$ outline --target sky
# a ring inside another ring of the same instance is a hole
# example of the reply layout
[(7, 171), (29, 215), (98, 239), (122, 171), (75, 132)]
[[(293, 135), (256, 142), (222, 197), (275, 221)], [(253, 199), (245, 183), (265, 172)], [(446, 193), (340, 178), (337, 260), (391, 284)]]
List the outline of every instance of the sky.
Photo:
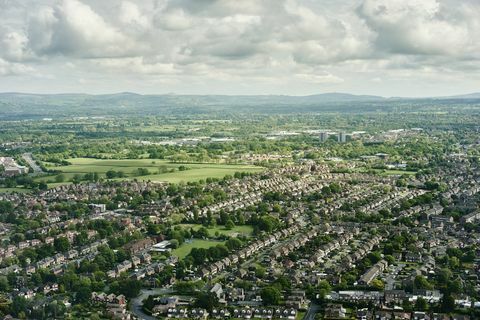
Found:
[(302, 95), (336, 92), (390, 96), (442, 96), (480, 91), (480, 0), (124, 0), (0, 0), (0, 92), (64, 93), (69, 92), (93, 93), (134, 92), (148, 94), (271, 94)]

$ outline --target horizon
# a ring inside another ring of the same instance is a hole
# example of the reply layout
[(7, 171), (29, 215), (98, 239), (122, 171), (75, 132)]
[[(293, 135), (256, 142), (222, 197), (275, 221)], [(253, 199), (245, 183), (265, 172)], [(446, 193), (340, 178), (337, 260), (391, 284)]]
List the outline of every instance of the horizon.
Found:
[(60, 92), (50, 93), (5, 91), (4, 93), (0, 91), (0, 95), (10, 94), (27, 95), (81, 95), (94, 96), (117, 95), (127, 94), (143, 96), (221, 96), (229, 97), (240, 96), (248, 97), (252, 96), (262, 96), (267, 97), (271, 96), (286, 97), (304, 97), (328, 95), (346, 95), (356, 97), (374, 97), (386, 99), (416, 99), (443, 98), (460, 97), (480, 94), (480, 90), (475, 92), (471, 92), (459, 93), (451, 95), (435, 96), (383, 96), (375, 94), (371, 94), (367, 93), (363, 94), (358, 94), (347, 92), (332, 92), (314, 93), (301, 95), (285, 94), (218, 94), (214, 93), (208, 94), (196, 94), (172, 92), (164, 93), (144, 93), (128, 91), (116, 92), (118, 91), (99, 93), (77, 92)]
[(135, 92), (146, 95), (174, 92), (179, 95), (244, 95), (277, 95), (302, 96), (334, 92), (346, 92), (350, 94), (421, 98), (457, 95), (461, 92), (478, 92), (480, 56), (479, 43), (480, 28), (476, 21), (480, 13), (480, 2), (467, 0), (459, 4), (451, 0), (327, 0), (320, 3), (312, 0), (219, 1), (209, 0), (118, 1), (70, 0), (24, 0), (21, 4), (8, 1), (0, 2), (0, 92), (34, 92), (38, 94), (85, 92), (89, 94), (109, 94), (121, 92)]

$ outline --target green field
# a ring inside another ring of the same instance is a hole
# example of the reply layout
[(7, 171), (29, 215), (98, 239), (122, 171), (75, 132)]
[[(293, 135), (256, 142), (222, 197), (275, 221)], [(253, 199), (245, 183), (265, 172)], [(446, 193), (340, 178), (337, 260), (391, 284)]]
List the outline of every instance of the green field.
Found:
[(17, 188), (0, 188), (0, 193), (13, 193), (11, 192), (26, 193), (31, 192), (31, 190), (19, 187)]
[(414, 175), (418, 172), (413, 171), (399, 170), (385, 170), (385, 172), (381, 172), (385, 175)]
[[(224, 226), (218, 226), (211, 228), (207, 228), (207, 229), (209, 233), (210, 237), (214, 237), (217, 232), (222, 235), (232, 236), (241, 235), (247, 236), (251, 236), (253, 232), (253, 227), (249, 225), (242, 225), (240, 226), (236, 226), (230, 230), (225, 229)], [(198, 230), (203, 226), (199, 224), (181, 224), (180, 226), (187, 229), (193, 228), (194, 230)]]
[(207, 249), (216, 245), (225, 243), (223, 242), (225, 241), (205, 240), (198, 239), (194, 239), (192, 240), (188, 240), (178, 248), (172, 251), (172, 255), (176, 256), (180, 259), (182, 259), (186, 257), (190, 252), (192, 248), (203, 248)]
[[(211, 178), (222, 178), (227, 175), (232, 175), (236, 172), (258, 172), (264, 169), (259, 167), (248, 165), (237, 165), (206, 163), (173, 163), (166, 160), (154, 159), (109, 160), (85, 158), (66, 159), (72, 164), (67, 166), (56, 166), (50, 163), (44, 163), (48, 169), (61, 171), (67, 181), (71, 180), (75, 174), (85, 175), (87, 173), (98, 173), (101, 177), (105, 177), (105, 173), (110, 170), (117, 171), (122, 171), (127, 177), (122, 179), (131, 179), (135, 178), (144, 181), (169, 182), (173, 183), (197, 181), (202, 179)], [(141, 176), (136, 175), (139, 168), (147, 169), (150, 173), (149, 175)], [(50, 176), (46, 177), (40, 177), (36, 180), (43, 181), (55, 181), (55, 176)], [(189, 169), (182, 172), (178, 169), (181, 165)], [(174, 172), (162, 172), (172, 170)]]

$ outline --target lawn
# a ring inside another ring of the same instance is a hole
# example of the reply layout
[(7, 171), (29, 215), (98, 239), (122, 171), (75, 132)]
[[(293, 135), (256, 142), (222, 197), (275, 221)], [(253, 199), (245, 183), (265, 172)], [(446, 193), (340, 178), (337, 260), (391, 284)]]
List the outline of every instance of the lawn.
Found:
[[(66, 181), (71, 180), (75, 174), (85, 175), (87, 173), (98, 173), (101, 177), (105, 177), (105, 173), (110, 170), (117, 171), (122, 171), (127, 177), (122, 179), (131, 179), (135, 178), (142, 181), (169, 182), (173, 183), (197, 181), (202, 179), (211, 178), (222, 178), (227, 175), (232, 175), (236, 172), (258, 172), (263, 170), (263, 168), (249, 165), (237, 165), (206, 163), (173, 163), (166, 160), (158, 159), (139, 159), (117, 160), (111, 160), (84, 158), (66, 159), (72, 164), (65, 166), (56, 166), (50, 163), (44, 163), (48, 169), (61, 171)], [(143, 176), (138, 176), (136, 171), (140, 168), (147, 169), (151, 174)], [(55, 181), (55, 176), (37, 178), (38, 181)], [(183, 171), (178, 170), (181, 165), (188, 169)], [(163, 172), (165, 171), (174, 171), (172, 172)]]
[(385, 172), (383, 172), (383, 174), (388, 175), (414, 175), (418, 172), (413, 171), (399, 170), (385, 170)]
[(192, 240), (188, 240), (178, 248), (172, 251), (172, 255), (176, 256), (180, 259), (182, 259), (186, 257), (190, 252), (192, 248), (203, 248), (207, 249), (216, 245), (225, 243), (223, 242), (225, 241), (205, 240), (198, 239), (194, 239)]
[[(242, 225), (240, 226), (236, 226), (230, 230), (225, 229), (224, 226), (219, 226), (207, 228), (210, 236), (213, 237), (215, 236), (216, 232), (223, 235), (232, 236), (241, 235), (250, 236), (253, 232), (253, 227), (248, 225)], [(181, 226), (188, 229), (192, 228), (195, 230), (197, 230), (203, 226), (199, 224), (182, 224), (179, 226)]]
[(0, 193), (11, 193), (15, 192), (22, 193), (28, 193), (32, 191), (30, 189), (26, 189), (19, 187), (17, 188), (0, 188)]

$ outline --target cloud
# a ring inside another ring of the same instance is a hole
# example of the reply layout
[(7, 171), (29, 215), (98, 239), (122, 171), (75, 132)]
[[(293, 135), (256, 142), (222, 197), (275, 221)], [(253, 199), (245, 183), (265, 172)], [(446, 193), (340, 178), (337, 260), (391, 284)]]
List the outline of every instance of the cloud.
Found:
[[(461, 55), (465, 49), (471, 49), (472, 39), (479, 35), (478, 20), (479, 9), (462, 4), (455, 6), (446, 1), (432, 0), (364, 0), (358, 11), (359, 15), (364, 18), (367, 24), (377, 35), (376, 43), (380, 49), (393, 53), (404, 54), (451, 55)], [(476, 10), (476, 14), (472, 14), (470, 10)]]
[(149, 63), (142, 58), (138, 57), (134, 57), (132, 58), (102, 59), (94, 61), (97, 65), (119, 72), (118, 71), (124, 72), (126, 71), (140, 74), (161, 75), (172, 74), (176, 73), (174, 64), (170, 63), (159, 63), (157, 62)]
[(165, 30), (172, 31), (180, 31), (185, 30), (191, 27), (192, 23), (192, 18), (187, 14), (186, 14), (184, 10), (180, 8), (176, 8), (168, 11), (160, 12), (154, 17), (154, 22), (156, 26)]
[(128, 1), (123, 1), (121, 4), (119, 18), (123, 25), (127, 26), (131, 29), (132, 28), (137, 31), (141, 32), (149, 29), (151, 23), (149, 17), (142, 12), (138, 5), (132, 2)]
[(34, 70), (33, 68), (23, 64), (19, 63), (12, 63), (0, 58), (0, 76), (5, 76), (20, 75), (32, 73)]
[(0, 56), (10, 61), (21, 61), (27, 59), (32, 56), (28, 45), (28, 38), (23, 32), (11, 31), (4, 30), (3, 33), (0, 29)]
[(80, 57), (103, 57), (122, 56), (127, 54), (133, 47), (132, 41), (123, 34), (116, 28), (108, 23), (88, 5), (76, 0), (64, 0), (53, 7), (45, 7), (31, 17), (30, 23), (28, 28), (30, 44), (33, 50), (39, 55), (68, 55)]
[[(384, 86), (392, 85), (390, 79), (406, 79), (418, 74), (431, 78), (444, 74), (459, 77), (479, 68), (480, 53), (480, 3), (476, 0), (329, 0), (322, 1), (302, 0), (103, 0), (25, 0), (20, 3), (0, 0), (0, 57), (2, 74), (28, 74), (28, 70), (40, 70), (44, 74), (52, 74), (60, 81), (70, 76), (85, 79), (85, 84), (102, 83), (88, 80), (110, 77), (114, 79), (111, 83), (105, 82), (105, 87), (114, 87), (117, 79), (127, 84), (137, 75), (153, 87), (163, 79), (183, 85), (187, 92), (191, 86), (201, 83), (206, 87), (211, 80), (232, 88), (245, 87), (254, 83), (268, 83), (273, 85), (286, 85), (290, 88), (300, 88), (300, 84), (310, 91), (322, 84), (328, 84), (344, 91), (380, 79), (376, 84)], [(470, 74), (465, 81), (479, 80)], [(65, 65), (77, 66), (66, 71)]]
[(345, 82), (343, 81), (345, 80), (340, 77), (336, 76), (329, 73), (317, 74), (307, 73), (309, 74), (300, 73), (295, 75), (295, 77), (302, 81), (304, 81), (317, 84), (337, 84)]

